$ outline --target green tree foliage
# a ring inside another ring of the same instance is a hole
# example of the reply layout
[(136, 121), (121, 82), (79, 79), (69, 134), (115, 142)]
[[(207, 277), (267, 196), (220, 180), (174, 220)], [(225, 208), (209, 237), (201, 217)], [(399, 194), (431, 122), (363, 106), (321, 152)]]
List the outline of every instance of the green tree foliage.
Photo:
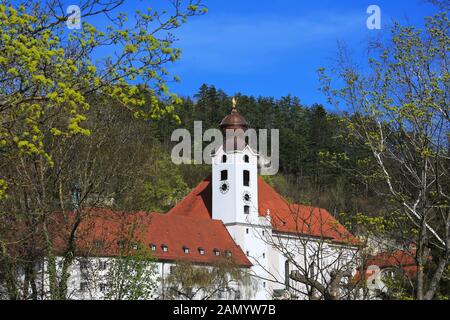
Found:
[[(167, 82), (173, 80), (165, 67), (180, 58), (180, 50), (175, 47), (175, 38), (171, 31), (181, 26), (190, 17), (203, 14), (206, 10), (199, 1), (168, 1), (168, 10), (156, 11), (150, 8), (136, 12), (132, 19), (119, 12), (124, 0), (103, 1), (95, 0), (80, 1), (82, 29), (69, 30), (66, 24), (69, 14), (61, 0), (51, 0), (38, 2), (1, 0), (0, 5), (0, 240), (1, 246), (0, 263), (9, 269), (0, 271), (0, 280), (8, 284), (7, 296), (12, 298), (37, 299), (39, 295), (35, 283), (38, 275), (35, 267), (45, 256), (48, 260), (49, 296), (53, 299), (67, 299), (68, 270), (74, 259), (78, 227), (85, 216), (85, 207), (111, 206), (111, 198), (120, 197), (134, 181), (130, 176), (137, 176), (146, 159), (135, 149), (131, 151), (130, 146), (138, 147), (152, 141), (148, 136), (133, 140), (133, 134), (166, 116), (175, 122), (179, 120), (174, 113), (175, 106), (181, 100), (168, 90)], [(59, 212), (67, 218), (73, 209), (75, 214), (62, 252), (54, 248), (54, 213)], [(95, 16), (110, 19), (110, 25), (100, 29), (88, 21)], [(25, 285), (20, 285), (13, 273), (18, 266), (25, 270)], [(63, 256), (62, 273), (57, 273), (56, 255)]]
[[(356, 154), (356, 163), (348, 156), (340, 163), (365, 182), (384, 199), (390, 214), (384, 216), (390, 218), (396, 226), (394, 237), (401, 246), (413, 243), (417, 246), (416, 259), (418, 270), (414, 294), (417, 299), (433, 299), (442, 280), (450, 258), (449, 241), (450, 216), (449, 171), (449, 77), (448, 54), (450, 46), (449, 28), (450, 24), (445, 12), (426, 19), (426, 29), (422, 30), (394, 23), (390, 40), (385, 43), (377, 43), (377, 57), (370, 57), (370, 71), (366, 74), (358, 71), (347, 61), (341, 61), (337, 76), (345, 85), (336, 90), (322, 69), (323, 89), (334, 104), (348, 107), (353, 115), (344, 118), (346, 139), (354, 147), (366, 152)], [(334, 154), (334, 161), (341, 156)]]
[(145, 300), (154, 299), (156, 295), (156, 291), (159, 279), (157, 272), (157, 267), (152, 256), (147, 244), (143, 243), (126, 243), (126, 245), (121, 251), (120, 255), (110, 260), (107, 267), (107, 272), (104, 278), (106, 282), (107, 288), (103, 298), (109, 300)]
[(165, 299), (198, 300), (204, 300), (217, 299), (218, 295), (224, 297), (231, 294), (231, 297), (234, 298), (239, 288), (249, 284), (251, 279), (248, 274), (230, 261), (220, 261), (215, 264), (206, 268), (187, 262), (179, 262), (174, 266), (165, 283)]
[[(1, 0), (0, 5), (0, 118), (0, 146), (3, 158), (26, 154), (32, 157), (43, 157), (52, 165), (53, 161), (45, 144), (47, 139), (56, 139), (80, 134), (88, 136), (91, 132), (83, 124), (87, 118), (86, 112), (92, 105), (92, 95), (99, 96), (122, 105), (135, 115), (149, 119), (158, 119), (163, 115), (173, 113), (173, 104), (179, 101), (176, 95), (169, 93), (166, 81), (170, 78), (164, 65), (180, 58), (180, 50), (173, 46), (175, 38), (169, 31), (180, 26), (188, 17), (206, 12), (198, 0), (182, 6), (179, 1), (173, 1), (175, 12), (160, 12), (150, 9), (136, 12), (132, 24), (125, 14), (119, 14), (104, 30), (86, 22), (90, 16), (101, 15), (107, 16), (124, 3), (120, 0), (104, 3), (100, 1), (83, 1), (79, 4), (82, 16), (82, 29), (68, 31), (66, 24), (68, 17), (63, 4), (56, 0), (50, 0), (36, 3), (26, 2), (22, 4), (7, 0)], [(111, 48), (111, 54), (97, 61), (93, 60), (93, 53), (103, 48)], [(0, 195), (4, 195), (7, 181), (0, 179)], [(146, 89), (130, 83), (138, 78)]]

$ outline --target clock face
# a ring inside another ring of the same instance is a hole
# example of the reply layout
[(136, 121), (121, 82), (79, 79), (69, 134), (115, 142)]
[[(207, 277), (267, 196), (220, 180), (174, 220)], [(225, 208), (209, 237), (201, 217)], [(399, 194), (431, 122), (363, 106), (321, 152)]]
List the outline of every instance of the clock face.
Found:
[(228, 192), (230, 188), (229, 185), (230, 184), (226, 181), (222, 181), (219, 188), (220, 188), (220, 192), (224, 194)]
[(251, 201), (251, 197), (249, 193), (248, 192), (244, 192), (243, 197), (244, 202), (249, 203)]

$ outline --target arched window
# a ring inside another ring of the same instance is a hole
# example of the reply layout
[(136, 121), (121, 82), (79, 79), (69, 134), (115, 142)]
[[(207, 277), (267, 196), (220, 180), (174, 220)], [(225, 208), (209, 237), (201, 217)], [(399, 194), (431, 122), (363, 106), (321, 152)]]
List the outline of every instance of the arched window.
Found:
[(250, 176), (250, 172), (248, 170), (244, 170), (243, 175), (243, 185), (248, 187), (249, 185)]
[(222, 157), (222, 163), (226, 163), (227, 161), (227, 157), (228, 156), (224, 155)]
[(248, 155), (244, 155), (244, 161), (245, 163), (249, 163), (249, 156)]
[(221, 173), (221, 181), (225, 181), (228, 180), (228, 171), (226, 170), (222, 170)]

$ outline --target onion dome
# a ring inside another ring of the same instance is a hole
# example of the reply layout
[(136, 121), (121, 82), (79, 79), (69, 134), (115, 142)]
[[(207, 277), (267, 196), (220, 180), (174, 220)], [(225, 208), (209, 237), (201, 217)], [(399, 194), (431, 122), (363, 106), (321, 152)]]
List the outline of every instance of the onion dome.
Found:
[(246, 131), (249, 127), (248, 123), (244, 117), (237, 111), (236, 106), (236, 101), (233, 97), (233, 108), (230, 114), (225, 117), (220, 124), (220, 127), (223, 132), (228, 129), (238, 130), (239, 129)]
[(233, 108), (230, 114), (225, 117), (220, 124), (220, 127), (225, 138), (224, 141), (224, 149), (226, 152), (236, 150), (242, 150), (246, 145), (245, 132), (248, 129), (249, 125), (245, 118), (237, 111), (236, 106), (236, 100), (234, 97), (232, 100), (233, 104)]

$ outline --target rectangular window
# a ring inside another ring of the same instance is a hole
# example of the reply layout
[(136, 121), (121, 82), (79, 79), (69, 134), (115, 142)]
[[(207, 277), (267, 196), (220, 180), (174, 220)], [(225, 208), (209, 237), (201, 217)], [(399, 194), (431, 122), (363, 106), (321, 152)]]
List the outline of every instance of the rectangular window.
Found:
[(250, 207), (248, 206), (244, 206), (244, 214), (249, 214), (250, 212)]
[(107, 262), (105, 261), (99, 261), (99, 269), (102, 270), (106, 270), (107, 266)]
[(228, 180), (228, 171), (226, 170), (222, 170), (221, 173), (221, 181), (225, 181)]
[(83, 292), (87, 291), (87, 283), (85, 282), (81, 282), (80, 285), (80, 291)]
[(86, 271), (82, 271), (80, 274), (80, 276), (82, 280), (87, 280), (85, 281), (89, 280), (89, 276), (87, 272)]
[(88, 269), (89, 267), (89, 261), (87, 259), (83, 259), (79, 261), (80, 269), (81, 270), (83, 271)]
[(250, 172), (248, 170), (244, 170), (243, 175), (243, 185), (248, 187), (249, 185), (250, 176)]

